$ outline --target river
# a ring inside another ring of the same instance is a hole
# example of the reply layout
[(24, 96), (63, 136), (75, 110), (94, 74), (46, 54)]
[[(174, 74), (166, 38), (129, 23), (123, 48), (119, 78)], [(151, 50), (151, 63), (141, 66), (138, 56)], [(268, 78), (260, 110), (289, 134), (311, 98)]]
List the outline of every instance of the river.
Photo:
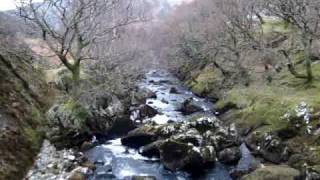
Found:
[[(225, 166), (217, 162), (214, 167), (208, 169), (200, 176), (195, 177), (185, 172), (170, 172), (163, 167), (157, 158), (148, 158), (139, 154), (138, 150), (133, 149), (123, 146), (120, 138), (113, 139), (86, 152), (86, 156), (98, 166), (93, 176), (90, 177), (91, 180), (118, 179), (131, 179), (132, 176), (151, 176), (161, 180), (187, 180), (191, 179), (230, 180), (229, 172), (232, 167)], [(143, 122), (150, 121), (154, 121), (158, 124), (163, 124), (172, 121), (185, 121), (196, 114), (185, 116), (178, 110), (186, 99), (193, 98), (198, 105), (202, 107), (204, 114), (214, 116), (214, 112), (211, 111), (213, 104), (206, 99), (198, 97), (185, 87), (182, 84), (179, 80), (169, 73), (165, 71), (150, 71), (139, 85), (142, 88), (147, 88), (156, 93), (157, 98), (151, 99), (147, 99), (147, 104), (158, 110), (159, 114), (152, 118), (144, 119)], [(169, 93), (173, 87), (178, 93)]]

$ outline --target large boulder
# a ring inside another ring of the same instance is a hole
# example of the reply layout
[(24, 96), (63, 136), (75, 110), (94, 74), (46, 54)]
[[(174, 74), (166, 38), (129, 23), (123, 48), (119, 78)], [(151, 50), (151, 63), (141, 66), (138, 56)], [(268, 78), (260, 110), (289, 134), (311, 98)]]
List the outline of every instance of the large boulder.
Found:
[(126, 108), (117, 96), (114, 95), (107, 92), (103, 89), (97, 88), (82, 94), (79, 99), (79, 103), (90, 113), (91, 117), (88, 121), (88, 125), (93, 132), (100, 133), (105, 133), (111, 129), (116, 121), (120, 121), (124, 119), (129, 120), (129, 116), (126, 112)]
[(255, 158), (245, 144), (243, 143), (240, 147), (241, 157), (234, 169), (230, 172), (230, 176), (234, 179), (239, 179), (244, 175), (248, 174), (261, 166), (260, 161)]
[(180, 126), (181, 125), (177, 124), (155, 125), (154, 123), (149, 123), (144, 125), (129, 132), (126, 136), (121, 139), (123, 145), (124, 145), (135, 148), (139, 148), (143, 146), (147, 145), (155, 141), (160, 140), (166, 139), (181, 132), (179, 128)]
[(127, 136), (123, 137), (121, 140), (122, 144), (126, 146), (135, 148), (139, 148), (146, 145), (151, 143), (157, 140), (158, 138), (157, 133), (156, 135), (157, 129), (158, 128), (151, 126), (153, 125), (145, 125), (145, 126), (135, 129), (134, 130), (129, 132)]
[(160, 155), (159, 148), (162, 144), (162, 143), (166, 142), (163, 140), (160, 140), (156, 141), (152, 143), (142, 147), (139, 149), (139, 153), (143, 155), (143, 156), (152, 157), (159, 157)]
[(188, 144), (189, 143), (193, 144), (195, 146), (200, 146), (202, 143), (203, 139), (200, 133), (195, 129), (189, 129), (188, 131), (172, 136), (172, 139), (179, 142)]
[(185, 123), (189, 126), (188, 127), (197, 129), (199, 132), (203, 133), (209, 130), (211, 131), (215, 131), (223, 127), (221, 121), (214, 116), (204, 116), (190, 121)]
[(47, 136), (58, 148), (69, 147), (79, 145), (84, 141), (89, 139), (90, 130), (87, 125), (88, 120), (92, 117), (90, 114), (84, 107), (72, 100), (68, 100), (62, 103), (58, 103), (52, 106), (47, 113), (47, 123), (48, 127)]
[(191, 99), (188, 99), (184, 101), (180, 110), (184, 115), (188, 115), (198, 112), (203, 111), (203, 110), (200, 106), (199, 107), (196, 103), (193, 99), (194, 98), (189, 98)]
[(218, 151), (220, 151), (226, 148), (237, 146), (240, 146), (241, 144), (238, 134), (233, 125), (229, 126), (231, 127), (220, 126), (216, 126), (218, 127), (214, 130), (209, 130), (205, 132), (204, 136), (207, 144), (213, 145), (216, 149)]
[(158, 114), (158, 111), (152, 107), (148, 105), (144, 104), (143, 104), (138, 107), (131, 110), (131, 114), (130, 119), (134, 121), (138, 121), (142, 122), (143, 120), (143, 119), (147, 118), (151, 118)]
[(269, 133), (261, 133), (257, 131), (251, 134), (247, 137), (245, 141), (248, 146), (254, 153), (259, 155), (263, 157), (266, 160), (270, 162), (278, 164), (282, 162), (288, 161), (289, 157), (288, 147), (286, 142), (284, 142), (277, 136), (273, 134)]
[(85, 141), (90, 140), (93, 134), (105, 134), (110, 133), (113, 129), (115, 124), (126, 120), (122, 128), (125, 128), (129, 126), (131, 122), (125, 112), (125, 108), (122, 102), (114, 95), (103, 91), (103, 90), (95, 89), (81, 94), (77, 101), (72, 98), (66, 100), (55, 104), (51, 107), (47, 113), (48, 129), (47, 136), (53, 143), (61, 148), (65, 146), (69, 147), (76, 146), (80, 146)]
[(299, 178), (300, 177), (300, 173), (298, 170), (291, 168), (287, 166), (266, 166), (258, 169), (248, 175), (245, 176), (240, 179), (243, 180), (295, 180)]
[(155, 93), (150, 90), (146, 88), (137, 88), (136, 91), (133, 92), (132, 96), (132, 100), (131, 100), (133, 105), (136, 105), (145, 104), (147, 99), (150, 98), (155, 98), (157, 97), (156, 93)]
[(241, 153), (239, 147), (236, 146), (234, 147), (227, 148), (219, 152), (218, 153), (218, 158), (220, 162), (227, 164), (233, 164), (237, 163), (240, 159), (241, 157)]
[(171, 140), (167, 140), (167, 141), (161, 144), (159, 148), (160, 154), (160, 159), (161, 161), (167, 169), (174, 171), (181, 170), (185, 170), (191, 172), (197, 172), (201, 171), (201, 167), (205, 167), (206, 165), (210, 163), (214, 163), (215, 159), (215, 151), (213, 147), (205, 147), (199, 148), (194, 146), (190, 144), (181, 143), (176, 141)]

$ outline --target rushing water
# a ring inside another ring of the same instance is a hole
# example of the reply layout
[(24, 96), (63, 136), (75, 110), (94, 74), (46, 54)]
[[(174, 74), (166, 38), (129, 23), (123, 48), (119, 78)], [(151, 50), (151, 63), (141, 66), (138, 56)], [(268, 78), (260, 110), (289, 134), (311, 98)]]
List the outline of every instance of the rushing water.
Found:
[[(159, 159), (151, 159), (140, 155), (137, 150), (126, 147), (122, 145), (120, 139), (115, 139), (109, 141), (102, 145), (96, 147), (86, 153), (88, 158), (97, 165), (97, 169), (94, 174), (90, 179), (92, 180), (115, 179), (131, 179), (131, 177), (135, 175), (142, 176), (153, 176), (160, 180), (210, 179), (211, 180), (230, 180), (229, 171), (231, 168), (218, 163), (211, 169), (207, 169), (201, 177), (190, 177), (190, 175), (184, 172), (171, 172), (167, 170), (160, 164)], [(169, 121), (183, 121), (188, 119), (189, 117), (182, 114), (179, 109), (184, 101), (189, 98), (193, 98), (199, 106), (201, 106), (206, 114), (214, 116), (213, 112), (211, 110), (212, 104), (208, 101), (206, 99), (200, 98), (195, 95), (182, 85), (180, 81), (168, 73), (159, 71), (152, 71), (146, 74), (146, 79), (139, 85), (143, 88), (148, 88), (157, 94), (157, 99), (148, 99), (147, 104), (158, 110), (160, 113), (151, 119), (143, 120), (146, 121), (153, 121), (159, 124), (163, 124)], [(173, 86), (178, 92), (178, 94), (169, 93)]]

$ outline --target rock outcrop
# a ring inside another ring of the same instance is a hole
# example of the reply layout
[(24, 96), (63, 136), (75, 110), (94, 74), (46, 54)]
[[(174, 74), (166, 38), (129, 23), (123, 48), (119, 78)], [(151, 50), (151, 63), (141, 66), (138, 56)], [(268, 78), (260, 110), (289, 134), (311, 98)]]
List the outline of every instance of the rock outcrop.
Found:
[(148, 123), (128, 133), (128, 135), (122, 138), (122, 144), (130, 147), (137, 148), (141, 154), (151, 157), (156, 156), (160, 157), (160, 160), (166, 168), (173, 171), (180, 170), (185, 170), (194, 173), (199, 173), (198, 169), (204, 169), (207, 165), (214, 164), (217, 160), (218, 157), (221, 162), (228, 164), (237, 163), (241, 156), (239, 148), (240, 144), (238, 141), (238, 135), (233, 126), (227, 127), (223, 125), (216, 117), (200, 117), (193, 120), (182, 122), (178, 122), (162, 125), (157, 125), (153, 123)]
[(10, 42), (3, 42), (5, 39), (0, 32), (0, 109), (0, 173), (0, 179), (9, 179), (14, 180), (22, 179), (28, 168), (32, 165), (33, 159), (38, 151), (39, 151), (42, 139), (41, 126), (44, 122), (44, 112), (48, 102), (43, 100), (45, 96), (50, 97), (48, 94), (48, 88), (42, 78), (44, 74), (32, 67), (31, 58), (28, 54), (20, 54), (16, 52), (21, 52), (25, 47), (15, 47), (15, 45), (21, 44), (14, 39), (10, 39)]
[(77, 101), (76, 101), (71, 98), (63, 102), (53, 105), (47, 113), (47, 117), (49, 129), (46, 136), (56, 145), (61, 148), (66, 147), (80, 146), (83, 142), (91, 139), (94, 134), (107, 134), (114, 129), (113, 128), (116, 123), (123, 123), (127, 122), (129, 124), (125, 128), (129, 126), (131, 122), (127, 113), (128, 105), (125, 106), (118, 97), (101, 89), (94, 89), (81, 95)]

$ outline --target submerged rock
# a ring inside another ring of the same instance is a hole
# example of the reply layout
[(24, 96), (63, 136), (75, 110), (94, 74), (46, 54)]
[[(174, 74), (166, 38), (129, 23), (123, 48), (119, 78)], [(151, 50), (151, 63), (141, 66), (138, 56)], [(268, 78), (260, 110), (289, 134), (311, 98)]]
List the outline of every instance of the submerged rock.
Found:
[(169, 93), (174, 94), (179, 94), (177, 89), (175, 87), (171, 87)]

